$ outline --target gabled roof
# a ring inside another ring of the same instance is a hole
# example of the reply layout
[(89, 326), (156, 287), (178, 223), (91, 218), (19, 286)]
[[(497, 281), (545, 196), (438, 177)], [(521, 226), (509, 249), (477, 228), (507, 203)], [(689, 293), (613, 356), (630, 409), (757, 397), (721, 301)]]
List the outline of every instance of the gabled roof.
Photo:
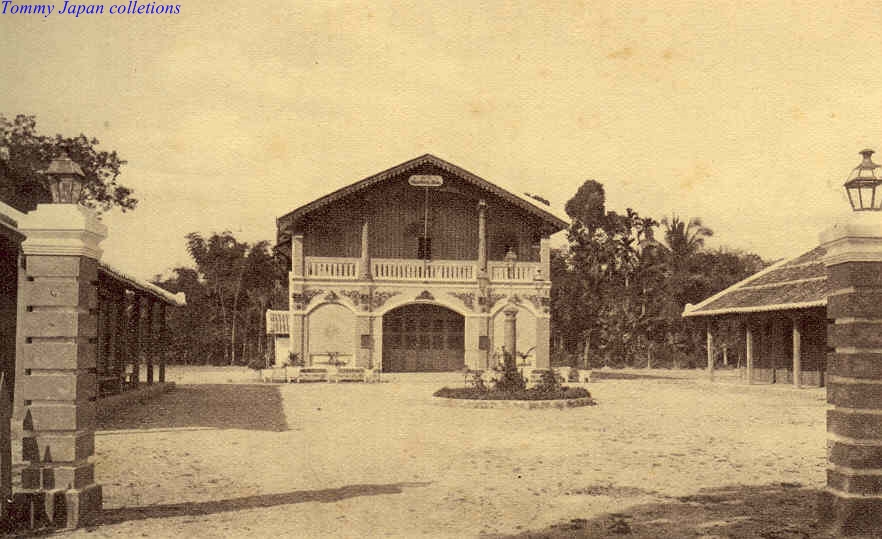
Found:
[(826, 272), (822, 259), (826, 251), (821, 247), (817, 247), (796, 257), (781, 261), (741, 281), (695, 305), (687, 305), (683, 313), (683, 317), (698, 316), (708, 316), (729, 314), (801, 309), (826, 306), (828, 291)]
[(432, 165), (461, 179), (477, 186), (542, 219), (557, 231), (567, 228), (570, 223), (566, 215), (548, 206), (541, 205), (531, 198), (501, 187), (431, 154), (423, 155), (351, 184), (300, 207), (278, 218), (277, 225), (284, 221), (289, 223), (298, 220), (307, 214), (340, 199), (384, 181), (398, 177), (412, 170), (425, 165)]

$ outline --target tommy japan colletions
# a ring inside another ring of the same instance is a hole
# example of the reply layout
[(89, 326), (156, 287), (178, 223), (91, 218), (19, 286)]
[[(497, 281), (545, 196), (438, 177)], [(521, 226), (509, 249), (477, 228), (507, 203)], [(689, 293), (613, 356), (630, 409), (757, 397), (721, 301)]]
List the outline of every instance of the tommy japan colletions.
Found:
[(102, 4), (78, 4), (65, 0), (58, 10), (56, 4), (23, 4), (17, 3), (12, 0), (0, 0), (0, 14), (5, 15), (9, 14), (16, 15), (41, 15), (45, 18), (53, 14), (62, 14), (75, 16), (107, 13), (112, 14), (180, 14), (181, 5), (159, 4), (155, 2), (142, 3), (137, 0), (130, 0), (126, 3), (106, 5)]

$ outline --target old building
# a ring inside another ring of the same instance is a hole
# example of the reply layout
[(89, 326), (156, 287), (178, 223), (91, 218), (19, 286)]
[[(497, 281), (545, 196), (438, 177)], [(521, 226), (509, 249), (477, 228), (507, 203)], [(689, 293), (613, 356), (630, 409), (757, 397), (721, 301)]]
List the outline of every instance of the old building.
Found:
[(268, 331), (275, 337), (277, 366), (291, 359), (307, 366), (345, 366), (381, 369), (386, 372), (443, 371), (487, 367), (502, 350), (504, 319), (515, 317), (518, 360), (523, 364), (547, 368), (549, 361), (550, 236), (568, 226), (565, 218), (532, 198), (514, 193), (428, 153), (342, 188), (277, 218), (277, 250), (290, 256), (289, 311), (268, 311)]
[(731, 350), (733, 357), (743, 358), (740, 366), (746, 382), (791, 383), (795, 385), (823, 385), (826, 362), (826, 307), (829, 290), (823, 259), (825, 252), (824, 247), (818, 247), (793, 258), (781, 261), (739, 282), (694, 306), (688, 304), (682, 316), (702, 319), (706, 322), (712, 369), (717, 332), (723, 328), (738, 328), (742, 335), (738, 342), (739, 350)]

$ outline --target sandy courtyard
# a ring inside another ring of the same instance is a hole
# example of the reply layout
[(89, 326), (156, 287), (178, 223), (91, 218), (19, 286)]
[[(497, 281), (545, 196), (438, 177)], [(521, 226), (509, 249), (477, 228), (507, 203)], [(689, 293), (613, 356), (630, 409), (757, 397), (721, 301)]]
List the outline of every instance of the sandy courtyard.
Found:
[(105, 511), (99, 526), (62, 535), (74, 537), (260, 537), (471, 536), (537, 533), (559, 523), (574, 523), (586, 534), (601, 521), (610, 536), (632, 508), (661, 508), (658, 518), (630, 521), (636, 531), (660, 527), (646, 536), (660, 536), (677, 524), (671, 515), (700, 505), (702, 489), (720, 489), (733, 495), (711, 501), (733, 507), (722, 520), (708, 512), (687, 517), (709, 536), (737, 536), (738, 523), (751, 518), (735, 514), (747, 501), (772, 494), (769, 505), (782, 487), (807, 492), (824, 486), (825, 453), (824, 390), (738, 385), (732, 379), (710, 384), (696, 373), (627, 371), (633, 374), (597, 380), (587, 386), (600, 405), (566, 410), (496, 410), (449, 408), (432, 404), (431, 393), (440, 385), (461, 383), (461, 375), (403, 375), (383, 384), (229, 384), (223, 372), (204, 370), (188, 375), (170, 371), (170, 379), (182, 382), (175, 391), (104, 421), (96, 437), (96, 480), (104, 485)]

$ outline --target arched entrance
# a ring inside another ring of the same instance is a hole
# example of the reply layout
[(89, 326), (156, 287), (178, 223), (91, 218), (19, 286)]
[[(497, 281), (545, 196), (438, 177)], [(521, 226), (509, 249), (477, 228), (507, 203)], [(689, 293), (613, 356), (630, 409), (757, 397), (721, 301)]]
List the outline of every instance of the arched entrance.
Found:
[(429, 304), (411, 304), (394, 309), (383, 315), (383, 356), (382, 363), (384, 372), (436, 372), (461, 370), (464, 366), (464, 317), (445, 307)]

